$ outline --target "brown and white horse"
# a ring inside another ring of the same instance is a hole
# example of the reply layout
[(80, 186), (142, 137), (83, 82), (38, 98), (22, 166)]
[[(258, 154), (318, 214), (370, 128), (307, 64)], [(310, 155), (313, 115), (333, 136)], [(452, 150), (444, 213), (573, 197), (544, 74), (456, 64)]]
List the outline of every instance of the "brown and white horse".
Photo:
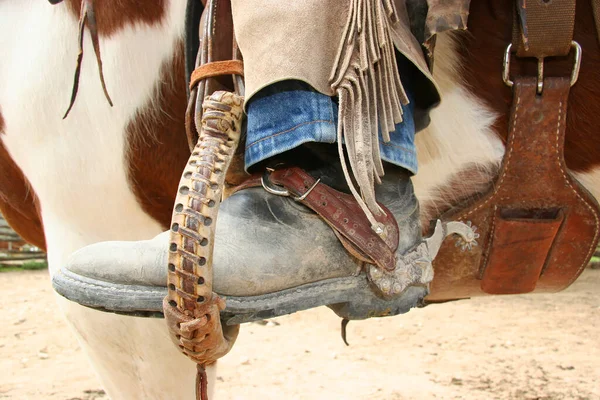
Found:
[[(55, 7), (42, 0), (2, 0), (0, 4), (0, 212), (25, 239), (47, 250), (51, 274), (61, 267), (71, 253), (84, 246), (100, 241), (150, 239), (168, 227), (179, 175), (189, 156), (183, 122), (186, 99), (183, 56), (184, 0), (156, 0), (140, 6), (137, 0), (97, 2), (96, 10), (105, 78), (114, 105), (111, 109), (104, 98), (95, 61), (90, 49), (83, 61), (78, 98), (67, 120), (62, 118), (69, 99), (77, 54), (77, 22), (81, 0), (67, 0)], [(470, 33), (438, 37), (434, 75), (443, 91), (443, 103), (432, 113), (431, 127), (417, 135), (420, 170), (414, 181), (424, 220), (430, 220), (458, 201), (489, 187), (503, 156), (511, 91), (501, 80), (503, 52), (511, 37), (512, 14), (508, 1), (471, 2)], [(112, 399), (140, 399), (193, 398), (194, 365), (178, 352), (169, 340), (164, 321), (112, 315), (85, 308), (59, 298), (59, 303)], [(570, 97), (566, 152), (566, 163), (585, 187), (600, 199), (600, 118), (600, 55), (588, 2), (579, 1), (575, 38), (584, 48), (580, 82), (573, 89)], [(569, 63), (548, 64), (547, 75), (568, 75)], [(85, 35), (84, 48), (93, 48), (89, 37)], [(531, 65), (523, 65), (529, 74)]]

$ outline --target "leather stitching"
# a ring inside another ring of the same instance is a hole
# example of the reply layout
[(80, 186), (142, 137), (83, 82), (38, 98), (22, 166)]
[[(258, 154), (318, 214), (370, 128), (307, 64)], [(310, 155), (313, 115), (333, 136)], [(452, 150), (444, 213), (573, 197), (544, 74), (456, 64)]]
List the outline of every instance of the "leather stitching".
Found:
[[(507, 156), (506, 163), (503, 169), (502, 175), (499, 182), (495, 187), (493, 194), (483, 203), (463, 216), (459, 217), (461, 220), (467, 217), (476, 211), (487, 205), (491, 201), (496, 197), (498, 191), (502, 184), (508, 171), (512, 155), (514, 138), (514, 133), (515, 131), (519, 113), (518, 113), (520, 105), (521, 98), (519, 92), (517, 95), (517, 100), (515, 108), (514, 115), (513, 123), (511, 128), (510, 141), (507, 145), (509, 152)], [(520, 91), (520, 87), (518, 90)]]
[[(218, 0), (214, 0), (214, 5), (212, 19), (213, 17), (213, 21), (217, 21), (216, 17), (218, 8), (219, 2)], [(217, 24), (215, 22), (212, 27), (212, 32), (211, 32), (213, 36), (215, 35), (216, 27)]]
[[(575, 189), (561, 162), (560, 149), (559, 144), (562, 124), (566, 119), (563, 111), (564, 105), (564, 101), (559, 101), (558, 114), (555, 141), (556, 161), (559, 168), (564, 179), (573, 193), (578, 197), (593, 214), (595, 221), (595, 225), (594, 238), (585, 259), (587, 260), (595, 249), (594, 243), (596, 243), (600, 232), (600, 218), (594, 207)], [(458, 218), (460, 220), (464, 220), (470, 215), (484, 207), (495, 198), (506, 176), (512, 155), (514, 136), (518, 119), (521, 99), (520, 93), (516, 93), (517, 97), (514, 114), (513, 122), (511, 128), (510, 142), (507, 145), (509, 151), (506, 157), (506, 163), (499, 181), (492, 195), (483, 203)], [(567, 286), (572, 284), (575, 281), (587, 264), (585, 261), (569, 281)], [(491, 243), (495, 226), (495, 219), (496, 205), (492, 218), (492, 222), (488, 242)], [(485, 256), (482, 269), (481, 267), (480, 276), (484, 271), (489, 259), (489, 251)], [(520, 92), (520, 87), (517, 92)]]
[(495, 204), (494, 209), (492, 216), (492, 220), (489, 237), (487, 241), (488, 242), (485, 248), (488, 250), (485, 255), (484, 262), (483, 262), (479, 272), (479, 279), (483, 279), (483, 275), (486, 269), (487, 269), (487, 265), (489, 261), (489, 257), (492, 250), (492, 246), (495, 230), (496, 218), (498, 206)]
[(559, 104), (558, 115), (558, 120), (556, 132), (556, 137), (555, 148), (557, 155), (557, 163), (561, 172), (563, 177), (573, 192), (586, 206), (590, 210), (594, 216), (595, 222), (595, 226), (594, 239), (586, 256), (584, 263), (579, 268), (576, 274), (573, 275), (567, 286), (572, 284), (575, 281), (587, 264), (587, 262), (595, 248), (595, 244), (596, 244), (600, 227), (600, 223), (598, 215), (594, 207), (591, 206), (587, 200), (583, 198), (573, 186), (571, 180), (567, 176), (560, 161), (559, 140), (560, 139), (561, 125), (564, 118), (565, 121), (567, 117), (563, 117), (563, 104), (562, 100)]

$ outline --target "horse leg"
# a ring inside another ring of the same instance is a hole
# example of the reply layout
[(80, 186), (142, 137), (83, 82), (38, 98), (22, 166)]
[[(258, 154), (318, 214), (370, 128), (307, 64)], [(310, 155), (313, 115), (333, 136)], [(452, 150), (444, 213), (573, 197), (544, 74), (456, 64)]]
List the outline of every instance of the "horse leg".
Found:
[[(142, 399), (194, 399), (195, 379), (196, 371), (195, 364), (180, 353), (170, 340), (165, 322), (161, 319), (132, 317), (106, 313), (81, 306), (57, 295), (59, 306), (66, 317), (79, 342), (92, 364), (101, 381), (103, 387), (112, 400), (125, 399), (129, 400)], [(209, 380), (209, 391), (214, 389), (216, 367), (212, 366), (207, 369)]]

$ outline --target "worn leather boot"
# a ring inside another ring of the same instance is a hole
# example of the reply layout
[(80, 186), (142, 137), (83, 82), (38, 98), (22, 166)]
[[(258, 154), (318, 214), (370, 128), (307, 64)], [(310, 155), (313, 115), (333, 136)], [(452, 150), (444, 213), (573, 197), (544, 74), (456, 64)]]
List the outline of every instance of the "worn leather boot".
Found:
[[(402, 313), (420, 304), (428, 292), (428, 284), (433, 276), (431, 259), (427, 259), (427, 243), (422, 242), (418, 203), (414, 194), (409, 173), (402, 168), (390, 167), (377, 191), (377, 199), (392, 212), (399, 226), (398, 256), (410, 254), (406, 262), (418, 261), (393, 275), (379, 275), (373, 266), (366, 265), (348, 252), (330, 227), (313, 211), (291, 198), (274, 195), (259, 187), (239, 191), (224, 201), (219, 212), (215, 241), (213, 290), (226, 299), (227, 309), (221, 314), (229, 325), (272, 317), (328, 304), (338, 315), (348, 319), (358, 319)], [(54, 287), (59, 294), (86, 306), (116, 312), (137, 315), (159, 315), (162, 310), (162, 300), (166, 294), (168, 231), (151, 240), (138, 242), (104, 242), (88, 246), (73, 254), (68, 263), (53, 279)], [(312, 161), (311, 175), (345, 190), (340, 170), (326, 162), (320, 163)], [(382, 290), (376, 286), (381, 282), (383, 288), (393, 289), (398, 281), (407, 282), (397, 290)]]

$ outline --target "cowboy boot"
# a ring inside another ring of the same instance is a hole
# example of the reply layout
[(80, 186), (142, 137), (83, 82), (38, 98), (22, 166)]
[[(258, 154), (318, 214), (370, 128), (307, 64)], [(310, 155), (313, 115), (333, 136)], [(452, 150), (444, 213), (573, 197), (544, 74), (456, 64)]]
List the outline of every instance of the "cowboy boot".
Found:
[[(213, 268), (213, 290), (226, 300), (226, 308), (221, 315), (230, 325), (287, 314), (328, 304), (338, 315), (348, 319), (358, 319), (403, 313), (422, 303), (433, 275), (430, 253), (436, 253), (436, 249), (428, 249), (430, 243), (422, 241), (418, 205), (408, 171), (394, 166), (388, 170), (382, 184), (377, 187), (377, 198), (392, 213), (398, 224), (397, 264), (402, 268), (394, 273), (382, 273), (355, 254), (351, 254), (326, 222), (310, 209), (292, 198), (275, 195), (260, 187), (244, 189), (227, 198), (221, 206), (217, 222)], [(166, 294), (168, 231), (148, 241), (132, 242), (104, 242), (88, 246), (73, 254), (68, 263), (53, 279), (54, 287), (59, 294), (83, 305), (104, 310), (135, 315), (159, 315), (162, 311), (162, 300)], [(310, 174), (344, 191), (343, 174), (326, 156), (322, 164), (312, 159)]]

